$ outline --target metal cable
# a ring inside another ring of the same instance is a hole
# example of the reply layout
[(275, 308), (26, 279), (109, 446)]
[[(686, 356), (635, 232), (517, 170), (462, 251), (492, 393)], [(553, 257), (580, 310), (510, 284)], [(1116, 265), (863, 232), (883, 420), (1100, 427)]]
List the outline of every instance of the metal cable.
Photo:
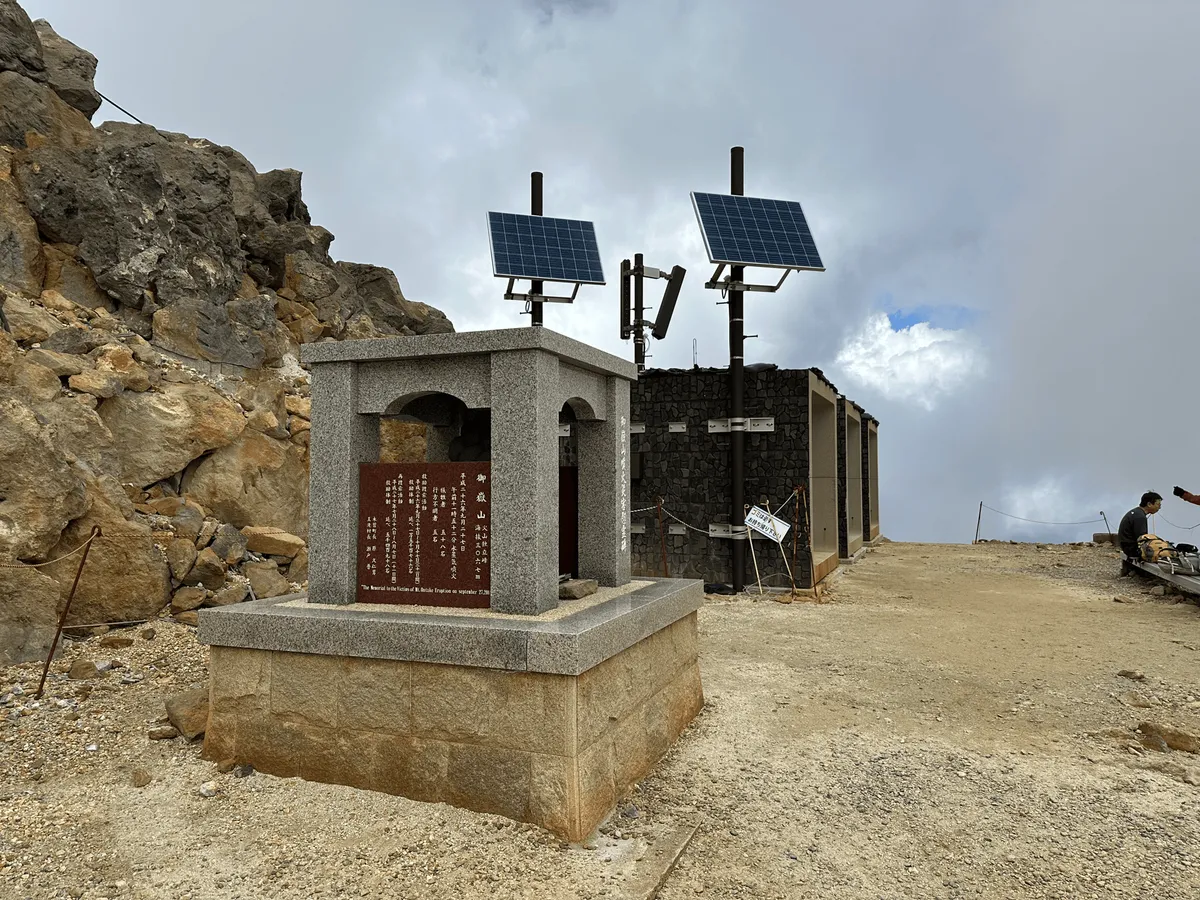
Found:
[(97, 90), (96, 92), (102, 99), (122, 112), (126, 115), (133, 119), (139, 124), (146, 125), (146, 123)]

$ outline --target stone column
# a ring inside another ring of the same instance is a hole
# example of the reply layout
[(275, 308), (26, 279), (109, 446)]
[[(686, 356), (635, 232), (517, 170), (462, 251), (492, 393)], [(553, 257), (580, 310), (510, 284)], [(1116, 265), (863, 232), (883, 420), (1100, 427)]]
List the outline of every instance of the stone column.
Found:
[(629, 429), (630, 385), (626, 380), (609, 376), (605, 381), (608, 420), (578, 423), (579, 441), (579, 566), (581, 578), (595, 579), (601, 586), (620, 586), (630, 581), (630, 484), (629, 471), (630, 439)]
[(312, 426), (310, 440), (309, 523), (310, 565), (308, 602), (338, 604), (354, 603), (356, 594), (359, 497), (359, 463), (379, 461), (379, 434), (378, 417), (357, 413), (358, 390), (357, 363), (316, 363), (312, 368)]
[(508, 613), (537, 614), (557, 607), (558, 557), (558, 410), (553, 399), (557, 396), (559, 362), (556, 356), (536, 349), (493, 353), (491, 360), (492, 432), (491, 555), (491, 609)]

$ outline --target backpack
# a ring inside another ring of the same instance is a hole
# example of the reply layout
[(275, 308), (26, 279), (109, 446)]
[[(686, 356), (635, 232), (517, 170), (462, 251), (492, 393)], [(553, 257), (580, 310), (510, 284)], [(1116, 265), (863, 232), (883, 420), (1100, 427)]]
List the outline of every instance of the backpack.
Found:
[(1172, 551), (1171, 545), (1166, 541), (1152, 534), (1142, 535), (1138, 540), (1139, 552), (1141, 560), (1149, 562), (1156, 562), (1169, 556)]

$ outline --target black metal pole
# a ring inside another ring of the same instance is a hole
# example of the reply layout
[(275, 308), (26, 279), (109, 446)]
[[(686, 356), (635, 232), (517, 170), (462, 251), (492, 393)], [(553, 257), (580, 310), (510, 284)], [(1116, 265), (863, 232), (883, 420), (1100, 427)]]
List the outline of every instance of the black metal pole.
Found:
[[(742, 290), (731, 289), (728, 294), (730, 358), (730, 434), (731, 506), (733, 539), (732, 588), (736, 593), (745, 588), (744, 463), (745, 439), (744, 385), (744, 310)], [(731, 195), (744, 195), (744, 147), (736, 146), (731, 149)], [(732, 266), (730, 278), (736, 283), (744, 280), (744, 266)]]
[(979, 542), (979, 538), (983, 505), (983, 501), (980, 502), (977, 519), (977, 527), (973, 543), (976, 544)]
[(620, 295), (619, 299), (620, 307), (620, 335), (622, 340), (628, 339), (632, 334), (631, 311), (631, 300), (630, 277), (631, 269), (630, 260), (626, 259), (621, 262), (620, 277)]
[[(535, 171), (531, 173), (531, 215), (538, 216), (543, 215), (543, 173)], [(531, 301), (531, 326), (543, 326), (543, 303), (538, 301)], [(531, 294), (540, 295), (543, 290), (543, 281), (534, 279), (531, 283)]]
[(634, 255), (634, 309), (633, 316), (635, 363), (640, 374), (645, 368), (645, 331), (643, 323), (644, 318), (643, 267), (643, 254), (638, 253)]

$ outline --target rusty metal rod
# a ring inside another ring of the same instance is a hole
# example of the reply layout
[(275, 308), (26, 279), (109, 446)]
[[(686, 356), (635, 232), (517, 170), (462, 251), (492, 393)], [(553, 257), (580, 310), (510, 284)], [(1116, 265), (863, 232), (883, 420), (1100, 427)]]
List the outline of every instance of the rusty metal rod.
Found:
[(55, 636), (48, 654), (34, 699), (41, 699), (50, 666), (57, 648), (78, 584), (92, 544), (93, 540), (101, 535), (101, 527), (93, 526), (91, 534), (84, 546), (84, 551), (80, 560), (71, 589), (59, 621)]
[(662, 499), (660, 496), (657, 501), (657, 514), (660, 531), (660, 540), (663, 570), (663, 577), (670, 578), (665, 543), (665, 532), (662, 511)]

